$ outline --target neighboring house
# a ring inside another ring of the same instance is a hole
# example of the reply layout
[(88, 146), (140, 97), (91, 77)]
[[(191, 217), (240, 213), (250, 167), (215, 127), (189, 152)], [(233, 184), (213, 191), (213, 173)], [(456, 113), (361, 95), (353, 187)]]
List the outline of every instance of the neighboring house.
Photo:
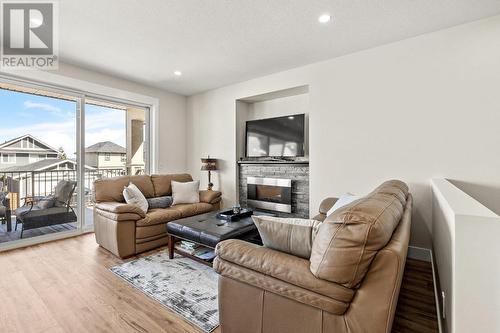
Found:
[[(37, 172), (60, 171), (76, 171), (77, 165), (74, 160), (66, 159), (53, 158), (49, 158), (25, 165), (19, 166), (13, 166), (5, 168), (0, 171), (6, 173), (21, 172)], [(95, 169), (88, 166), (84, 166), (88, 169)]]
[(16, 167), (25, 165), (47, 159), (58, 158), (58, 150), (45, 143), (29, 134), (27, 134), (0, 144), (0, 170), (10, 167)]
[(126, 148), (123, 147), (115, 143), (108, 141), (97, 143), (86, 148), (85, 153), (85, 158), (86, 164), (92, 167), (99, 169), (125, 169), (127, 161), (126, 156)]

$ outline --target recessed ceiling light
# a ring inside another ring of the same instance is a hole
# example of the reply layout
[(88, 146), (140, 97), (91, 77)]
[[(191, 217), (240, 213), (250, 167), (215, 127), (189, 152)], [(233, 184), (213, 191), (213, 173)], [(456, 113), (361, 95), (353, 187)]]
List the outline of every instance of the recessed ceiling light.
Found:
[(294, 118), (294, 116), (288, 116), (288, 119), (293, 120)]
[(331, 15), (327, 14), (322, 14), (324, 15), (319, 16), (318, 20), (319, 22), (325, 24), (323, 23), (327, 23), (331, 21)]
[(179, 76), (183, 75), (182, 74), (182, 72), (177, 70), (175, 72), (174, 70), (174, 75)]

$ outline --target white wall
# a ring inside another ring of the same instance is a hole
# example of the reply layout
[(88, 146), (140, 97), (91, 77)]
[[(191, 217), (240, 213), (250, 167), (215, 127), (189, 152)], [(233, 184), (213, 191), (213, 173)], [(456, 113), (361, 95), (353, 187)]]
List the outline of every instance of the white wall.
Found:
[[(107, 75), (66, 64), (60, 62), (58, 71), (48, 71), (44, 72), (19, 70), (13, 70), (7, 74), (55, 85), (64, 86), (75, 89), (84, 89), (77, 84), (88, 82), (92, 85), (92, 89), (98, 89), (102, 87), (119, 89), (125, 93), (114, 97), (127, 98), (136, 94), (139, 96), (148, 96), (159, 101), (158, 126), (159, 145), (158, 154), (158, 172), (185, 172), (186, 168), (186, 143), (185, 139), (186, 115), (186, 97), (182, 95), (177, 94)], [(104, 90), (101, 94), (107, 94)]]
[(308, 93), (298, 95), (290, 96), (268, 100), (251, 103), (249, 103), (248, 116), (248, 120), (252, 120), (270, 118), (296, 114), (309, 113), (309, 102)]
[(221, 159), (221, 170), (218, 176), (225, 203), (229, 205), (236, 199), (236, 121), (235, 112), (236, 100), (273, 91), (309, 84), (310, 194), (312, 215), (324, 197), (349, 192), (364, 194), (387, 178), (398, 178), (408, 182), (415, 197), (411, 244), (430, 248), (430, 235), (432, 216), (430, 178), (443, 176), (468, 182), (500, 184), (500, 154), (496, 154), (500, 141), (500, 95), (498, 89), (500, 80), (500, 16), (483, 20), (345, 56), (225, 87), (189, 97), (187, 103), (187, 168), (194, 176), (207, 177), (200, 174), (200, 157), (208, 154)]
[(186, 168), (186, 162), (185, 121), (186, 97), (178, 94), (168, 92), (164, 90), (146, 86), (125, 80), (61, 63), (56, 74), (58, 74), (103, 85), (149, 96), (159, 98), (159, 160), (158, 166), (159, 172), (185, 172)]
[(446, 295), (445, 318), (443, 327), (445, 332), (454, 333), (483, 332), (500, 332), (500, 319), (497, 315), (500, 311), (500, 243), (497, 238), (500, 233), (500, 217), (446, 179), (432, 179), (433, 199), (433, 240), (435, 260), (439, 277), (439, 292), (444, 291)]

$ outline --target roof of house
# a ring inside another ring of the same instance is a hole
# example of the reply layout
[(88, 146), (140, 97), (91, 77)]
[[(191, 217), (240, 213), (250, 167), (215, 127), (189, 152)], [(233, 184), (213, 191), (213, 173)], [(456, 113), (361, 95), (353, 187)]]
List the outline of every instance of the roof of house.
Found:
[[(24, 165), (13, 166), (1, 169), (0, 172), (25, 172), (38, 171), (42, 171), (51, 167), (53, 167), (63, 163), (67, 163), (76, 164), (75, 160), (67, 159), (49, 158), (32, 163)], [(86, 165), (85, 168), (88, 169), (96, 169)]]
[(126, 148), (123, 147), (115, 143), (108, 141), (103, 141), (105, 142), (100, 142), (90, 146), (85, 149), (86, 153), (122, 153), (126, 153)]
[[(57, 153), (58, 151), (57, 149), (35, 137), (30, 134), (26, 134), (9, 140), (2, 143), (0, 143), (0, 149), (4, 149), (9, 147), (11, 145), (27, 137), (39, 143), (39, 144), (48, 148), (48, 150), (51, 150)], [(23, 150), (33, 150), (35, 149), (23, 148)], [(19, 148), (15, 149), (13, 150), (19, 150)]]

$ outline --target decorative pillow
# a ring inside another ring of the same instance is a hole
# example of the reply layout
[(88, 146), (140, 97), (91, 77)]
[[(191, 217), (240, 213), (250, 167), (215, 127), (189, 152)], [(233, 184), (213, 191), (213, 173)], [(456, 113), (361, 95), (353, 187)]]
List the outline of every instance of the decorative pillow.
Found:
[(60, 181), (59, 181), (55, 188), (54, 197), (55, 197), (54, 204), (55, 206), (60, 207), (64, 207), (66, 206), (68, 201), (71, 199), (70, 196), (76, 185), (75, 181), (62, 180)]
[(132, 183), (129, 183), (129, 185), (125, 187), (124, 186), (123, 195), (127, 204), (131, 204), (136, 205), (145, 213), (147, 213), (148, 207), (148, 202), (144, 195), (142, 193), (137, 186)]
[(358, 196), (350, 194), (345, 194), (341, 196), (340, 196), (338, 200), (335, 203), (328, 211), (326, 215), (327, 216), (331, 215), (332, 213), (338, 209), (351, 203), (352, 202), (361, 198), (361, 196)]
[(199, 181), (183, 182), (179, 182), (173, 181), (171, 182), (172, 188), (173, 205), (182, 204), (192, 203), (196, 203), (200, 202), (199, 197)]
[(51, 195), (49, 196), (48, 196), (39, 201), (38, 200), (37, 206), (42, 210), (54, 207), (56, 199), (55, 196)]
[(321, 222), (316, 220), (293, 218), (284, 218), (264, 216), (252, 216), (254, 222), (257, 227), (263, 242), (266, 247), (297, 256), (308, 259), (310, 258), (313, 241), (315, 238)]
[(171, 206), (173, 201), (172, 196), (159, 196), (161, 197), (147, 198), (149, 209), (162, 208), (167, 208)]

